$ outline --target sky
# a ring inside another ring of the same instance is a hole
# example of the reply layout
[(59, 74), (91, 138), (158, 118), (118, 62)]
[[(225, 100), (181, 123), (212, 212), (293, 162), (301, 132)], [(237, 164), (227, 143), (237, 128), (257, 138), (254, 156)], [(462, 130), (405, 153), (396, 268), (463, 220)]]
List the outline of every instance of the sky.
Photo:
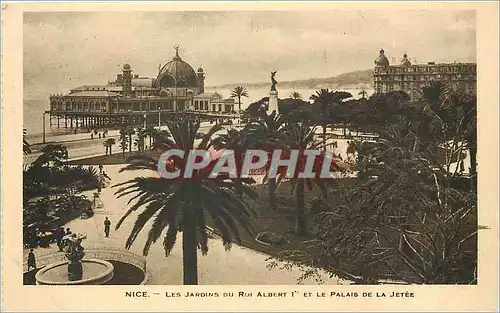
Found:
[(149, 77), (156, 77), (159, 64), (164, 64), (171, 60), (175, 53), (173, 47), (179, 45), (179, 55), (195, 69), (202, 66), (206, 73), (205, 86), (225, 84), (268, 81), (270, 70), (278, 71), (276, 77), (278, 81), (336, 76), (341, 73), (372, 68), (380, 49), (384, 49), (391, 63), (399, 61), (405, 51), (412, 62), (476, 62), (476, 19), (474, 11), (433, 10), (429, 11), (287, 11), (159, 12), (49, 12), (24, 13), (23, 41), (24, 95), (26, 99), (42, 99), (53, 93), (67, 93), (72, 88), (85, 84), (104, 84), (116, 78), (124, 63), (129, 63), (136, 74)]

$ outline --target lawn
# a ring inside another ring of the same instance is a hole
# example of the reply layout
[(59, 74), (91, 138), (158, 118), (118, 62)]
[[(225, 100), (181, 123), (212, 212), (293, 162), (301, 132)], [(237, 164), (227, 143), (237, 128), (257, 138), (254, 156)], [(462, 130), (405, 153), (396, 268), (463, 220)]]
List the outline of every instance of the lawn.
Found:
[[(260, 196), (254, 201), (249, 201), (249, 205), (255, 210), (256, 214), (253, 223), (257, 233), (267, 231), (276, 233), (282, 235), (287, 239), (288, 243), (280, 246), (270, 246), (262, 244), (256, 241), (254, 237), (247, 233), (244, 229), (240, 228), (240, 232), (242, 240), (242, 246), (273, 255), (277, 255), (284, 250), (298, 250), (307, 251), (308, 249), (303, 242), (312, 239), (312, 236), (296, 236), (294, 233), (295, 224), (294, 199), (292, 192), (292, 184), (289, 182), (285, 182), (280, 185), (276, 191), (277, 195), (278, 211), (274, 211), (269, 207), (268, 194), (268, 190), (266, 185), (260, 185), (256, 187), (257, 192)], [(336, 185), (350, 185), (354, 183), (355, 179), (343, 179), (330, 186), (330, 191), (328, 197), (329, 204), (334, 207), (338, 198)], [(315, 187), (311, 190), (307, 190), (305, 194), (306, 198), (306, 211), (309, 211), (309, 203), (312, 199), (321, 195), (320, 189)], [(308, 215), (308, 220), (312, 217)]]
[(68, 161), (67, 164), (72, 165), (108, 165), (127, 164), (126, 159), (132, 155), (128, 153), (123, 154), (120, 152), (114, 154), (98, 156), (79, 159), (79, 160)]

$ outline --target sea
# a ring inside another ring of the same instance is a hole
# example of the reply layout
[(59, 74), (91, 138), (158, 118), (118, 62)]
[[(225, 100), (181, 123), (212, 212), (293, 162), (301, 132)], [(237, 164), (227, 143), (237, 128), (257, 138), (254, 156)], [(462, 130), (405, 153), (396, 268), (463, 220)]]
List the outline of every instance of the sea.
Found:
[[(42, 137), (43, 129), (43, 120), (42, 115), (44, 111), (49, 110), (49, 101), (48, 96), (44, 99), (31, 99), (23, 101), (23, 127), (27, 132), (27, 139), (32, 142), (39, 142)], [(246, 109), (248, 105), (270, 95), (268, 88), (248, 88), (248, 97), (242, 97), (242, 109)], [(314, 89), (308, 89), (278, 88), (278, 98), (289, 98), (293, 91), (299, 92), (304, 100), (308, 100), (310, 96), (316, 93), (320, 88)], [(71, 129), (65, 129), (62, 122), (59, 129), (55, 124), (50, 127), (49, 118), (46, 116), (45, 127), (46, 137), (71, 133)], [(217, 92), (225, 98), (230, 97), (231, 89), (227, 88), (223, 88), (207, 87), (205, 92)], [(352, 94), (355, 99), (360, 98), (359, 93), (362, 87), (346, 88), (338, 88), (330, 87), (330, 89), (337, 90), (346, 91)], [(370, 96), (374, 91), (366, 88), (367, 96)], [(329, 88), (327, 86), (322, 88)]]

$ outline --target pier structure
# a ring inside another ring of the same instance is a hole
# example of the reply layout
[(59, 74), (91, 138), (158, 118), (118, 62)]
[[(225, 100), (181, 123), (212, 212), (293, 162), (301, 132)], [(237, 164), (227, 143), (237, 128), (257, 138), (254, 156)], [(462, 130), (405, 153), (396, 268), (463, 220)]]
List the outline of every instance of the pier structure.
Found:
[(132, 67), (128, 64), (123, 64), (122, 73), (117, 75), (115, 80), (110, 82), (106, 85), (85, 85), (73, 89), (67, 94), (50, 94), (50, 109), (44, 113), (49, 114), (50, 126), (70, 128), (116, 128), (126, 126), (158, 126), (181, 116), (189, 116), (204, 121), (212, 121), (219, 122), (236, 117), (235, 106), (235, 100), (231, 98), (224, 99), (219, 93), (206, 93), (204, 89), (205, 73), (201, 67), (195, 71), (187, 62), (183, 61), (179, 55), (178, 47), (175, 47), (175, 55), (173, 59), (164, 65), (159, 65), (156, 77), (142, 77), (133, 74)]

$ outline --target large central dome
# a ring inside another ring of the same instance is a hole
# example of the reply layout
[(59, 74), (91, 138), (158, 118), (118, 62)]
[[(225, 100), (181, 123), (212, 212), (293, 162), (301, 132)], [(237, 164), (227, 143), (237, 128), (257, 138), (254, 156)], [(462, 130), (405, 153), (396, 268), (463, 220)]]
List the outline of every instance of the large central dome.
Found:
[(194, 70), (189, 64), (182, 60), (178, 54), (178, 50), (176, 50), (176, 54), (174, 58), (160, 69), (157, 79), (159, 86), (163, 88), (174, 87), (196, 87), (198, 86), (196, 74)]

